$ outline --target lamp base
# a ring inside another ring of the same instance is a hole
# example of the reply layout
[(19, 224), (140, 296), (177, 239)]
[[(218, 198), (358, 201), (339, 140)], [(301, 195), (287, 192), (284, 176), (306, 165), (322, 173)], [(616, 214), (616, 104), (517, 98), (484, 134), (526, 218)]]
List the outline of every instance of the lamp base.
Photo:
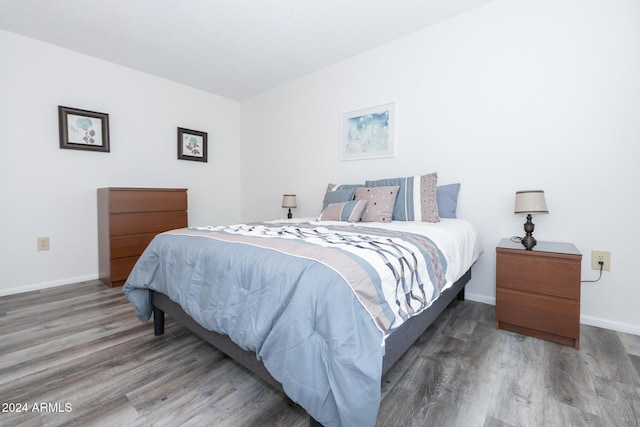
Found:
[(521, 244), (522, 243), (526, 250), (531, 250), (537, 243), (536, 239), (532, 236), (535, 226), (532, 222), (532, 214), (527, 214), (527, 220), (524, 225), (524, 229), (526, 234), (521, 240)]
[(292, 212), (290, 208), (288, 210), (287, 218), (290, 219), (292, 218)]
[(531, 236), (532, 235), (528, 235), (523, 238), (522, 238), (521, 242), (527, 251), (528, 250), (532, 250), (532, 249), (537, 243), (536, 239)]

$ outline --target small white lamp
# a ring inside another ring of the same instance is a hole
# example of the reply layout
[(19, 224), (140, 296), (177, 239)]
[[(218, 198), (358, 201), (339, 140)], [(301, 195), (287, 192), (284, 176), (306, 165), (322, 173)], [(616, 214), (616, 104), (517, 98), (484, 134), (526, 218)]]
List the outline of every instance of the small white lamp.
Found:
[(549, 213), (544, 196), (544, 191), (540, 190), (530, 190), (526, 191), (517, 191), (516, 194), (514, 214), (527, 214), (527, 220), (524, 225), (526, 236), (522, 238), (521, 243), (525, 246), (526, 250), (530, 250), (538, 243), (532, 235), (535, 226), (532, 222), (532, 213)]
[(288, 211), (287, 218), (291, 219), (292, 218), (292, 214), (291, 209), (297, 207), (296, 204), (296, 195), (292, 194), (284, 194), (283, 197), (282, 204), (282, 208), (288, 208)]

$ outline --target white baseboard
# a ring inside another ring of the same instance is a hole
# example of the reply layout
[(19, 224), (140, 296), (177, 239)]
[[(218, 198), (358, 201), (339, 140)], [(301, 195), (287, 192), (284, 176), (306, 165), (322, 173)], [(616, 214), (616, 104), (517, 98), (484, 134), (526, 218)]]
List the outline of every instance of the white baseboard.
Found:
[(494, 297), (488, 297), (485, 295), (469, 293), (470, 292), (465, 291), (465, 299), (490, 305), (495, 305), (496, 301)]
[(0, 289), (0, 296), (12, 295), (22, 293), (35, 291), (53, 287), (62, 286), (85, 281), (94, 280), (99, 278), (98, 274), (92, 274), (90, 275), (80, 276), (76, 277), (68, 278), (47, 282), (32, 284), (19, 287), (4, 289)]
[[(620, 332), (632, 334), (640, 336), (640, 325), (634, 325), (586, 315), (581, 315), (580, 320), (581, 324), (603, 328)], [(465, 292), (465, 299), (495, 306), (496, 302), (494, 297), (488, 297), (484, 295)]]
[(595, 317), (582, 315), (580, 319), (581, 324), (584, 324), (597, 327), (608, 329), (640, 336), (640, 325), (635, 325), (619, 322), (609, 320)]

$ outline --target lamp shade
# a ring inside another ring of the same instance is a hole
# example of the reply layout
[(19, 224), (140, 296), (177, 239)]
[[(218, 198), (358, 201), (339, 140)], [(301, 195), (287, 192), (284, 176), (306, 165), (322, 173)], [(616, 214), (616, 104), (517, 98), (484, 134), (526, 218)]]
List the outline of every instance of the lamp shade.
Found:
[(284, 194), (283, 197), (282, 204), (282, 208), (296, 208), (296, 195), (290, 194)]
[(544, 191), (540, 190), (530, 190), (526, 191), (517, 191), (516, 194), (514, 214), (548, 213), (548, 211), (544, 195)]

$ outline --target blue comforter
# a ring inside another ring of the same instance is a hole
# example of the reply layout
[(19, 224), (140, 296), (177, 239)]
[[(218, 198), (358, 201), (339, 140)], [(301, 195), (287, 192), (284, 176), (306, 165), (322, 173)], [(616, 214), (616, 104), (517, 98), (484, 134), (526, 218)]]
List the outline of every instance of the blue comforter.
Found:
[(227, 335), (240, 347), (254, 352), (274, 378), (281, 383), (286, 394), (324, 426), (375, 426), (380, 399), (380, 387), (383, 351), (383, 335), (398, 325), (402, 319), (428, 305), (438, 296), (445, 281), (446, 262), (436, 247), (420, 236), (391, 236), (383, 230), (353, 230), (348, 227), (322, 228), (300, 225), (245, 225), (209, 228), (176, 230), (156, 236), (140, 258), (123, 288), (124, 293), (134, 305), (139, 319), (147, 323), (151, 314), (150, 289), (163, 293), (183, 308), (193, 319), (206, 328)]

